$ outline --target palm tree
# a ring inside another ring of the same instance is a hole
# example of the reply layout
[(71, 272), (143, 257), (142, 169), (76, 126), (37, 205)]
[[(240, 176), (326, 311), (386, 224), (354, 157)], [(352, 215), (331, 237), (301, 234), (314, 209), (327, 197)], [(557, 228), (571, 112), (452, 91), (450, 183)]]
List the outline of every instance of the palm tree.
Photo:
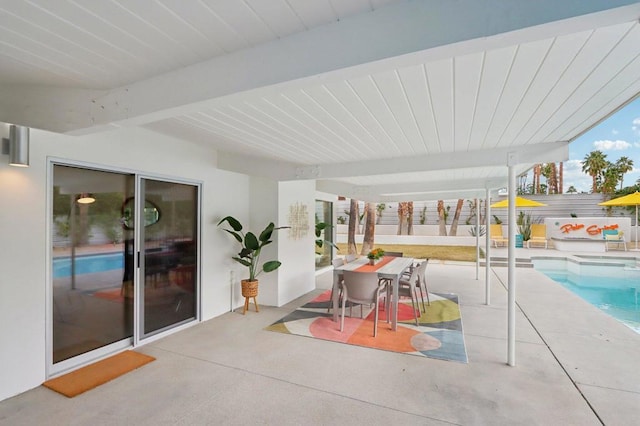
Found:
[(533, 169), (533, 184), (532, 182), (533, 190), (532, 194), (536, 194), (540, 193), (540, 181), (541, 169), (542, 165), (540, 164), (536, 164)]
[(458, 199), (456, 209), (455, 211), (453, 220), (451, 224), (449, 235), (453, 235), (453, 236), (457, 235), (457, 230), (459, 219), (464, 202), (464, 199)]
[(365, 216), (365, 228), (361, 253), (361, 255), (365, 255), (374, 248), (375, 225), (376, 209), (375, 204), (370, 202), (364, 204)]
[(602, 193), (608, 194), (612, 194), (614, 192), (620, 178), (620, 173), (618, 169), (615, 164), (608, 162), (607, 168), (603, 171), (602, 178), (602, 183), (600, 188)]
[(575, 186), (571, 185), (567, 190), (567, 193), (571, 194), (573, 193), (577, 193), (577, 188), (576, 190)]
[(616, 166), (620, 174), (619, 178), (620, 182), (620, 188), (622, 191), (623, 185), (623, 178), (624, 174), (633, 170), (633, 160), (632, 160), (625, 156), (623, 156), (618, 159), (616, 163)]
[(557, 169), (556, 162), (551, 162), (553, 163), (549, 163), (550, 171), (550, 180), (549, 185), (550, 183), (551, 190), (550, 192), (555, 194), (559, 193), (558, 188)]
[(413, 235), (413, 223), (414, 209), (414, 205), (413, 201), (409, 201), (408, 203), (407, 201), (407, 234), (409, 235)]
[(595, 150), (586, 155), (583, 161), (582, 167), (582, 171), (592, 177), (592, 193), (598, 193), (598, 179), (602, 174), (607, 167), (606, 154), (599, 150)]
[(358, 225), (359, 212), (358, 201), (351, 198), (350, 203), (349, 217), (348, 232), (348, 254), (357, 254), (357, 248), (355, 240), (356, 228)]
[(519, 195), (525, 195), (528, 187), (527, 185), (528, 171), (517, 176), (518, 185), (517, 186), (517, 194)]
[(560, 162), (559, 164), (558, 175), (558, 191), (561, 195), (564, 191), (563, 186), (563, 162)]
[[(403, 231), (403, 225), (406, 221), (408, 225), (408, 203), (406, 202), (399, 202), (398, 205), (397, 210), (398, 220), (397, 235), (402, 235)], [(408, 230), (407, 233), (408, 235)]]
[(546, 163), (541, 166), (541, 172), (540, 170), (541, 175), (545, 177), (546, 181), (546, 185), (548, 192), (546, 193), (552, 193), (553, 189), (553, 183), (552, 176), (553, 170), (551, 166), (551, 163)]
[(439, 235), (441, 236), (445, 236), (447, 235), (446, 226), (446, 211), (443, 200), (438, 200), (437, 207), (438, 214), (439, 220), (438, 219), (439, 227)]

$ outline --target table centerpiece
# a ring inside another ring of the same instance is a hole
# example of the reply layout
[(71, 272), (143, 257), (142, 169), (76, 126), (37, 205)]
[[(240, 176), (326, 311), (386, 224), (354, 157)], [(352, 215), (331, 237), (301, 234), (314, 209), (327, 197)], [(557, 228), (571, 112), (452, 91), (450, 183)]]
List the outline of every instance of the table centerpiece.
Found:
[(374, 265), (384, 256), (384, 252), (385, 251), (380, 248), (379, 248), (371, 250), (367, 255), (368, 260), (369, 258), (369, 263), (370, 265)]

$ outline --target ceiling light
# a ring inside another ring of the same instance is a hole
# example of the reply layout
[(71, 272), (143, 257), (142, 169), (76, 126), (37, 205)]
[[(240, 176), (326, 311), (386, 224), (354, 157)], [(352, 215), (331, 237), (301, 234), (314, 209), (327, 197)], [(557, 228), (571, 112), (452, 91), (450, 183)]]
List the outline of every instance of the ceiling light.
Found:
[(95, 202), (96, 200), (93, 195), (94, 194), (87, 193), (83, 193), (78, 196), (78, 197), (76, 201), (80, 204), (90, 204)]

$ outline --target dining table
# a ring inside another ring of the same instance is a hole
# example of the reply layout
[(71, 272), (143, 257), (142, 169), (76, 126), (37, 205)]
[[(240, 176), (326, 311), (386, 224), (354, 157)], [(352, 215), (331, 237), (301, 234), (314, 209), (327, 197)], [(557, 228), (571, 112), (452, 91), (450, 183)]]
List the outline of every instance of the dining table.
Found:
[(388, 279), (392, 285), (391, 324), (393, 332), (397, 330), (399, 282), (403, 273), (413, 265), (415, 259), (408, 257), (396, 257), (384, 256), (378, 264), (370, 265), (368, 258), (363, 257), (334, 268), (333, 275), (333, 296), (332, 300), (333, 312), (333, 321), (338, 322), (339, 318), (339, 283), (342, 277), (344, 271), (353, 271), (365, 273), (376, 273), (379, 279)]

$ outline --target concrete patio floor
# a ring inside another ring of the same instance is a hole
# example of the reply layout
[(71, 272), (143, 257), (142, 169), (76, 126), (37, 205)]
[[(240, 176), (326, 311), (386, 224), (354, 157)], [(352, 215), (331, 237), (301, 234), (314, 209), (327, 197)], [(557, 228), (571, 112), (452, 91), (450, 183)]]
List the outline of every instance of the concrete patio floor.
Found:
[[(456, 292), (460, 297), (465, 339), (470, 363), (466, 364), (412, 356), (262, 330), (331, 285), (331, 272), (317, 276), (317, 290), (281, 308), (262, 306), (260, 313), (228, 313), (137, 349), (156, 357), (157, 361), (70, 400), (41, 386), (0, 403), (0, 423), (14, 425), (108, 425), (315, 424), (344, 424), (581, 425), (635, 425), (640, 404), (640, 336), (531, 268), (517, 268), (516, 367), (507, 366), (506, 268), (492, 268), (492, 304), (485, 305), (484, 268), (480, 268), (480, 280), (475, 280), (475, 265), (431, 262), (427, 268), (430, 292)], [(538, 251), (524, 250), (519, 257)], [(556, 251), (540, 250), (546, 255)]]

